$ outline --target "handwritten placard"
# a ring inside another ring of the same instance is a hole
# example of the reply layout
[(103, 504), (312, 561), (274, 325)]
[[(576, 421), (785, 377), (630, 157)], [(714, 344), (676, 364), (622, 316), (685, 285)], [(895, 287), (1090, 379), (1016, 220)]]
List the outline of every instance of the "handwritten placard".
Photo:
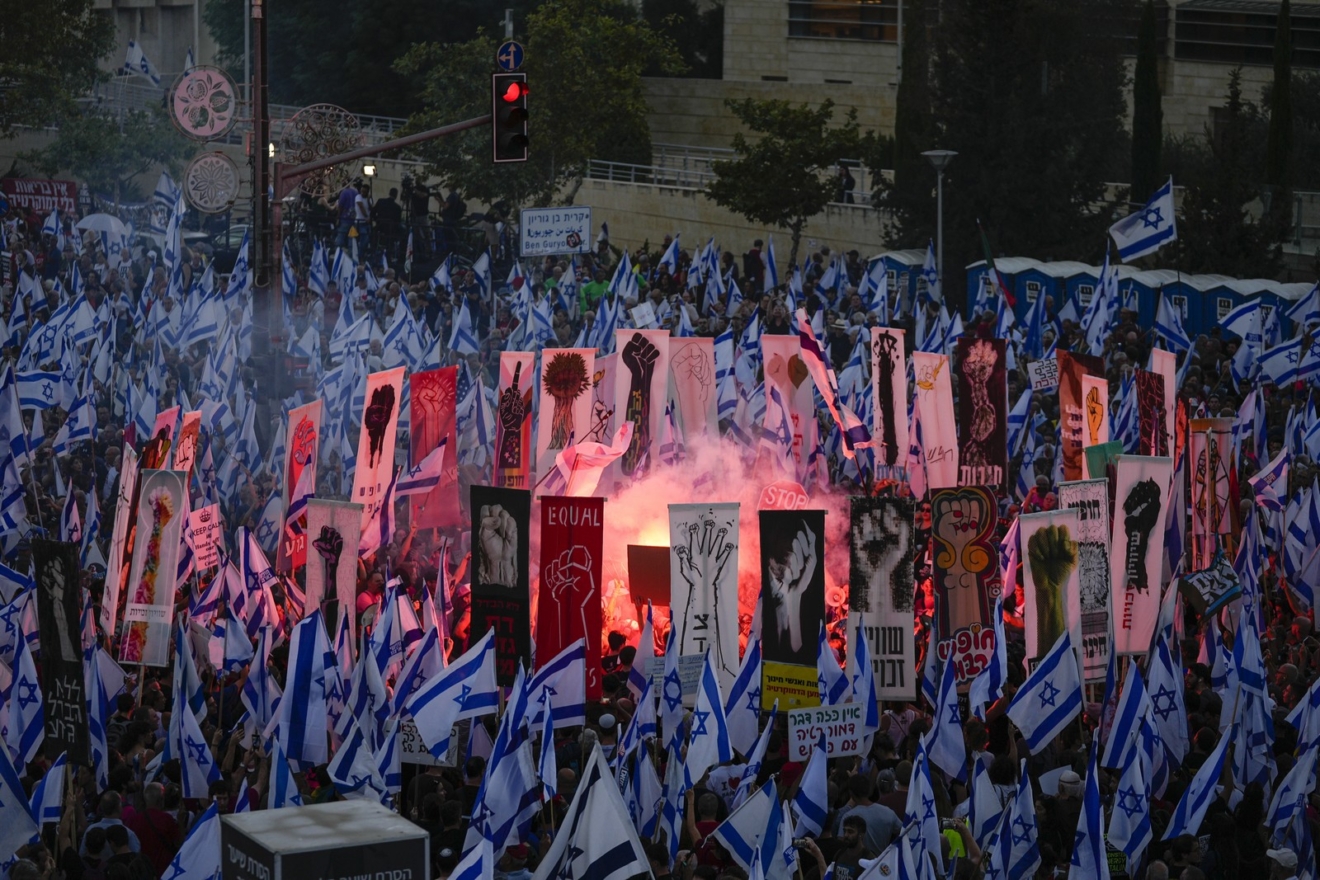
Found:
[(1027, 363), (1027, 370), (1033, 390), (1050, 390), (1058, 387), (1059, 382), (1058, 373), (1058, 364), (1057, 359), (1051, 357)]
[(864, 706), (860, 704), (847, 704), (833, 707), (814, 707), (789, 710), (788, 717), (791, 761), (808, 761), (817, 742), (823, 734), (826, 740), (827, 754), (830, 758), (862, 754), (866, 739), (864, 727), (865, 715)]

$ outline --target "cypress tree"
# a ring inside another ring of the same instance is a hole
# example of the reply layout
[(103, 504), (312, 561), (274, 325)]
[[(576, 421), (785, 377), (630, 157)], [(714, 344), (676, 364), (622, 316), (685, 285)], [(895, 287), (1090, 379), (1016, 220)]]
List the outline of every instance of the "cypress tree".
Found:
[(1131, 189), (1128, 200), (1140, 205), (1162, 184), (1160, 167), (1163, 135), (1161, 98), (1158, 75), (1158, 30), (1153, 0), (1146, 0), (1138, 34), (1138, 43), (1133, 86), (1133, 115)]
[(1293, 147), (1293, 121), (1291, 97), (1291, 33), (1289, 0), (1282, 0), (1277, 17), (1274, 51), (1274, 76), (1270, 99), (1270, 117), (1268, 133), (1266, 161), (1266, 182), (1273, 187), (1272, 212), (1278, 221), (1287, 227), (1291, 213), (1290, 184), (1290, 166)]

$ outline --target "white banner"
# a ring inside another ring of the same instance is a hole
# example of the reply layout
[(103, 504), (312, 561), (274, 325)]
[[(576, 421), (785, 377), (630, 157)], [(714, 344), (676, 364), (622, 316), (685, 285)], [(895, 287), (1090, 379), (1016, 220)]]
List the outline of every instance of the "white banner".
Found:
[(101, 613), (102, 629), (112, 636), (116, 630), (118, 603), (122, 585), (125, 579), (127, 563), (124, 558), (131, 519), (134, 513), (132, 503), (138, 475), (138, 456), (131, 445), (125, 444), (119, 479), (112, 535), (110, 544)]
[(219, 553), (223, 540), (224, 521), (219, 504), (213, 504), (191, 511), (189, 520), (194, 540), (195, 567), (200, 572), (216, 567), (219, 563)]
[(710, 648), (718, 673), (722, 690), (728, 694), (740, 667), (739, 648), (738, 584), (739, 546), (739, 504), (735, 502), (710, 504), (669, 504), (670, 544), (671, 616), (676, 632), (675, 641), (680, 655), (703, 655)]
[(1173, 466), (1171, 457), (1118, 456), (1113, 529), (1111, 545), (1112, 619), (1114, 649), (1117, 653), (1144, 654), (1148, 651), (1160, 611), (1164, 536)]
[(1074, 538), (1078, 546), (1078, 571), (1081, 614), (1081, 643), (1085, 681), (1105, 680), (1109, 654), (1111, 583), (1111, 569), (1109, 551), (1111, 535), (1107, 478), (1062, 483), (1058, 488), (1059, 507), (1078, 511), (1079, 520)]
[(915, 505), (911, 499), (854, 496), (851, 501), (850, 546), (851, 553), (848, 600), (850, 614), (848, 643), (850, 652), (855, 650), (853, 635), (860, 618), (873, 669), (878, 699), (909, 700), (913, 694), (916, 669), (913, 549), (916, 538), (914, 521)]
[(1020, 558), (1023, 562), (1023, 603), (1026, 657), (1031, 668), (1067, 630), (1071, 632), (1074, 646), (1081, 645), (1081, 622), (1078, 532), (1081, 517), (1076, 509), (1058, 510), (1020, 515)]
[(914, 351), (912, 356), (916, 383), (916, 403), (920, 416), (920, 425), (926, 458), (928, 489), (932, 490), (958, 486), (958, 452), (957, 429), (952, 396), (949, 358), (944, 355)]
[(789, 760), (800, 762), (808, 761), (821, 736), (826, 737), (827, 757), (832, 758), (863, 754), (869, 739), (864, 728), (865, 708), (862, 704), (846, 704), (832, 707), (813, 707), (789, 710), (787, 714), (789, 730)]
[(395, 450), (398, 416), (401, 402), (405, 368), (399, 367), (394, 369), (370, 374), (367, 378), (362, 421), (359, 436), (352, 495), (352, 502), (362, 505), (361, 529), (365, 529), (376, 515), (395, 468)]
[(617, 374), (614, 381), (614, 406), (616, 425), (630, 420), (634, 425), (634, 432), (628, 450), (619, 462), (621, 473), (628, 477), (640, 476), (657, 465), (667, 396), (670, 336), (667, 330), (616, 329)]
[[(361, 535), (361, 504), (309, 498), (307, 510), (308, 545), (308, 562), (305, 574), (305, 614), (317, 609), (327, 599), (339, 599), (340, 612), (349, 614), (351, 634), (356, 632), (356, 597), (357, 551)], [(332, 618), (327, 617), (327, 627)]]
[[(187, 489), (183, 473), (167, 470), (149, 470), (142, 473), (131, 575), (126, 585), (127, 595), (124, 632), (121, 643), (119, 659), (121, 663), (170, 666), (170, 611), (174, 605), (183, 521), (187, 515)], [(130, 623), (129, 608), (139, 607), (136, 621)], [(151, 608), (164, 612), (163, 617), (149, 613)]]
[(767, 400), (772, 386), (778, 390), (788, 411), (793, 431), (793, 455), (795, 468), (800, 478), (805, 471), (805, 462), (816, 445), (818, 432), (814, 398), (814, 386), (801, 356), (801, 344), (798, 336), (763, 335), (761, 339)]
[(900, 329), (873, 327), (871, 331), (871, 365), (873, 404), (873, 433), (877, 479), (883, 474), (888, 478), (894, 478), (905, 469), (908, 449), (907, 390), (907, 372), (904, 345), (904, 331)]
[(567, 206), (551, 208), (525, 208), (520, 211), (519, 240), (520, 257), (531, 257), (588, 252), (592, 245), (592, 235), (591, 206)]
[(1028, 376), (1031, 382), (1031, 386), (1034, 391), (1044, 391), (1056, 389), (1059, 384), (1057, 357), (1051, 357), (1029, 362), (1026, 365)]
[(670, 375), (674, 392), (673, 396), (678, 405), (678, 420), (685, 442), (690, 443), (703, 436), (717, 436), (717, 394), (714, 361), (714, 340), (708, 336), (670, 339)]
[[(541, 354), (542, 359), (536, 431), (536, 479), (543, 477), (553, 465), (556, 455), (571, 442), (580, 442), (586, 439), (591, 427), (593, 374), (595, 349), (544, 349)], [(607, 436), (601, 442), (610, 441)]]

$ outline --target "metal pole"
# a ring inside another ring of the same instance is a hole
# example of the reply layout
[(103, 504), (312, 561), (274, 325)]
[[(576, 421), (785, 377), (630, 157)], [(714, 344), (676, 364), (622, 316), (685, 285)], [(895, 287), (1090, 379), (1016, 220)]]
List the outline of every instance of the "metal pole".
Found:
[(944, 300), (944, 292), (942, 287), (944, 275), (943, 270), (943, 258), (944, 254), (943, 239), (943, 199), (942, 190), (943, 170), (938, 168), (937, 173), (937, 273), (940, 286), (940, 299)]
[[(244, 26), (244, 82), (245, 96), (250, 105), (252, 100), (251, 77), (251, 0), (247, 0), (245, 7)], [(249, 106), (249, 115), (252, 112)]]

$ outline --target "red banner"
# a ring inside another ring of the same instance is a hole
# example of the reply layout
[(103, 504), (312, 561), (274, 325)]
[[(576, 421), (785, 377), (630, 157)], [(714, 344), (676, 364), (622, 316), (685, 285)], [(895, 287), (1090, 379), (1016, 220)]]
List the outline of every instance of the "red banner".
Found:
[(20, 178), (2, 178), (0, 182), (0, 189), (11, 204), (32, 210), (41, 215), (46, 215), (55, 210), (65, 213), (73, 213), (77, 210), (78, 192), (77, 184), (73, 181)]
[(586, 699), (595, 701), (601, 698), (601, 673), (602, 605), (601, 593), (603, 537), (603, 498), (563, 497), (544, 497), (542, 501), (540, 583), (537, 626), (535, 634), (537, 660), (542, 663), (549, 661), (576, 640), (586, 638)]
[(1057, 355), (1059, 382), (1059, 401), (1062, 424), (1061, 437), (1064, 479), (1070, 481), (1083, 479), (1083, 434), (1085, 423), (1082, 384), (1082, 376), (1087, 375), (1103, 378), (1105, 374), (1103, 360), (1097, 357), (1058, 350)]
[[(290, 410), (287, 417), (286, 440), (286, 455), (283, 494), (287, 507), (292, 504), (296, 488), (304, 470), (310, 468), (310, 478), (314, 495), (317, 463), (319, 456), (319, 434), (323, 412), (323, 401), (318, 400)], [(295, 570), (306, 564), (307, 550), (306, 517), (304, 513), (300, 520), (300, 529), (282, 531), (277, 558), (277, 571)]]
[(412, 496), (413, 523), (419, 528), (446, 528), (460, 525), (458, 490), (458, 455), (456, 431), (456, 399), (458, 366), (411, 374), (410, 433), (410, 466), (415, 467), (445, 439), (446, 443), (441, 481), (430, 493)]

